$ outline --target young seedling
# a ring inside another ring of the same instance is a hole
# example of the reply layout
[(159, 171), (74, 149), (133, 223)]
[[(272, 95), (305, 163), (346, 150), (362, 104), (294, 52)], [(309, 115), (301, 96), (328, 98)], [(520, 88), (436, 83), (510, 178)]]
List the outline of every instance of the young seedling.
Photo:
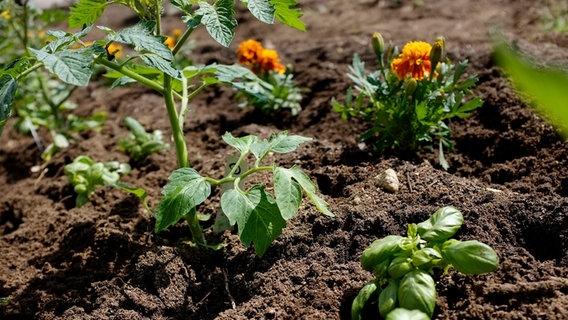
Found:
[(79, 156), (71, 163), (65, 166), (64, 171), (68, 178), (70, 184), (74, 186), (74, 190), (78, 195), (76, 199), (76, 206), (80, 207), (87, 203), (90, 195), (94, 192), (96, 186), (100, 185), (102, 186), (115, 184), (119, 181), (120, 175), (128, 174), (130, 171), (130, 165), (113, 161), (105, 163), (95, 162), (87, 156)]
[(373, 272), (376, 278), (362, 288), (352, 305), (352, 320), (363, 319), (363, 312), (365, 305), (370, 304), (375, 305), (383, 319), (395, 320), (408, 319), (409, 313), (415, 313), (418, 319), (429, 319), (433, 316), (436, 299), (436, 293), (435, 282), (431, 275), (434, 269), (442, 269), (446, 274), (453, 266), (457, 271), (467, 274), (481, 274), (494, 271), (499, 266), (499, 259), (495, 251), (487, 245), (476, 240), (462, 241), (450, 238), (456, 233), (463, 223), (463, 216), (460, 211), (452, 207), (443, 207), (435, 212), (429, 219), (421, 223), (408, 225), (407, 237), (391, 235), (374, 241), (363, 253), (361, 259), (361, 265), (365, 270)]
[(451, 132), (447, 121), (455, 117), (463, 118), (469, 116), (471, 111), (481, 106), (483, 102), (477, 97), (463, 103), (464, 98), (472, 93), (471, 89), (478, 80), (474, 75), (461, 81), (468, 64), (466, 60), (455, 65), (448, 59), (444, 60), (445, 42), (444, 38), (438, 38), (433, 45), (420, 41), (406, 43), (399, 55), (398, 49), (390, 46), (386, 49), (381, 35), (377, 33), (373, 35), (373, 47), (378, 63), (378, 70), (370, 74), (366, 74), (364, 61), (355, 53), (349, 76), (355, 84), (356, 95), (351, 87), (347, 91), (344, 105), (332, 99), (333, 108), (346, 120), (355, 117), (370, 122), (370, 129), (361, 135), (362, 140), (370, 142), (379, 153), (389, 149), (406, 150), (415, 150), (422, 147), (435, 149), (437, 143), (440, 165), (446, 169), (450, 167), (444, 157), (444, 148), (453, 148), (450, 138)]
[(130, 135), (120, 141), (120, 146), (121, 150), (129, 154), (131, 159), (136, 162), (144, 162), (149, 156), (153, 154), (169, 148), (169, 145), (163, 141), (162, 131), (158, 130), (153, 131), (153, 133), (148, 133), (145, 129), (138, 121), (131, 117), (125, 117), (124, 122), (125, 126), (131, 131)]
[(297, 115), (301, 110), (302, 90), (295, 84), (291, 70), (280, 63), (280, 60), (275, 50), (263, 48), (259, 42), (254, 40), (248, 40), (241, 43), (237, 51), (238, 59), (239, 63), (249, 68), (258, 77), (250, 77), (249, 81), (244, 81), (237, 86), (233, 86), (239, 91), (237, 97), (245, 99), (241, 106), (244, 107), (250, 105), (266, 114), (273, 115), (276, 110), (281, 109), (289, 109), (292, 115)]
[[(244, 245), (254, 244), (254, 248), (258, 256), (262, 256), (274, 239), (279, 236), (287, 221), (296, 215), (302, 200), (302, 193), (306, 194), (312, 201), (318, 210), (328, 216), (334, 216), (327, 208), (327, 203), (316, 194), (317, 188), (303, 171), (296, 167), (288, 168), (279, 167), (275, 164), (264, 165), (263, 162), (269, 153), (288, 153), (293, 151), (301, 144), (312, 139), (296, 135), (288, 135), (285, 131), (271, 136), (268, 140), (251, 135), (237, 138), (228, 133), (223, 135), (223, 140), (238, 152), (237, 160), (231, 163), (232, 170), (220, 180), (202, 176), (192, 168), (181, 168), (173, 172), (162, 192), (164, 197), (157, 209), (155, 231), (158, 233), (182, 219), (186, 220), (192, 233), (194, 243), (206, 245), (205, 237), (198, 217), (197, 206), (204, 202), (211, 194), (213, 187), (231, 183), (234, 187), (222, 193), (220, 206), (232, 226), (237, 225), (239, 237)], [(241, 189), (242, 182), (260, 172), (272, 173), (274, 194), (269, 193), (265, 184), (254, 184), (246, 189)], [(251, 165), (242, 166), (252, 154), (254, 160)]]

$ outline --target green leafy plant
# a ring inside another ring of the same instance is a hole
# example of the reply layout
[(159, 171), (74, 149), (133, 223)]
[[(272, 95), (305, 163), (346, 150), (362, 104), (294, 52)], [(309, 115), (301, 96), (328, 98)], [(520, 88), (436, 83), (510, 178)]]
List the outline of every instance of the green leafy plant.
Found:
[(128, 174), (130, 171), (130, 166), (127, 164), (114, 161), (103, 163), (93, 161), (89, 156), (79, 156), (71, 163), (64, 167), (65, 174), (67, 175), (69, 183), (74, 186), (74, 190), (78, 195), (76, 199), (76, 206), (80, 207), (87, 203), (89, 197), (94, 191), (96, 186), (100, 185), (102, 186), (115, 184), (119, 181), (120, 175)]
[(559, 129), (565, 138), (568, 137), (568, 111), (566, 108), (566, 103), (568, 96), (566, 89), (568, 86), (568, 72), (560, 68), (544, 67), (538, 66), (536, 62), (530, 60), (526, 55), (522, 55), (519, 51), (512, 48), (502, 39), (495, 39), (495, 56), (497, 61), (511, 78), (514, 85), (524, 96), (529, 102), (533, 103), (538, 111), (547, 119)]
[(376, 278), (362, 288), (352, 305), (352, 319), (362, 319), (365, 306), (369, 304), (377, 308), (382, 318), (391, 319), (408, 319), (409, 311), (394, 311), (398, 308), (410, 310), (417, 310), (416, 315), (417, 319), (429, 319), (433, 315), (436, 299), (436, 293), (435, 282), (431, 275), (435, 269), (442, 269), (446, 274), (451, 267), (464, 274), (481, 274), (493, 271), (499, 266), (499, 259), (495, 251), (487, 245), (476, 240), (462, 241), (450, 238), (456, 233), (463, 223), (463, 216), (460, 211), (452, 207), (443, 207), (438, 210), (427, 220), (417, 224), (412, 224), (408, 226), (407, 236), (390, 235), (374, 241), (363, 253), (361, 257), (361, 265), (365, 270), (373, 272)]
[[(223, 134), (223, 140), (238, 151), (237, 160), (230, 164), (232, 169), (221, 179), (206, 178), (191, 168), (180, 168), (173, 172), (162, 192), (164, 197), (157, 207), (155, 231), (160, 232), (182, 219), (186, 220), (191, 230), (194, 243), (206, 245), (197, 209), (211, 194), (213, 187), (232, 183), (234, 187), (223, 192), (219, 203), (231, 226), (237, 225), (239, 237), (245, 246), (253, 243), (257, 255), (262, 256), (272, 241), (279, 236), (287, 221), (296, 215), (302, 200), (302, 193), (306, 194), (324, 215), (333, 216), (327, 207), (327, 203), (316, 194), (317, 188), (303, 171), (296, 167), (284, 168), (275, 164), (262, 165), (268, 153), (288, 153), (293, 151), (301, 144), (312, 139), (296, 135), (288, 135), (286, 131), (273, 135), (268, 139), (261, 139), (252, 135), (236, 138), (229, 133)], [(266, 185), (257, 183), (245, 189), (240, 186), (248, 178), (262, 172), (268, 172), (272, 174), (274, 194), (268, 193)], [(251, 155), (254, 159), (252, 165), (244, 164)]]
[[(7, 86), (5, 95), (12, 95), (4, 98), (0, 112), (0, 131), (10, 112), (8, 103), (14, 104), (14, 112), (17, 117), (15, 124), (20, 132), (31, 134), (42, 153), (42, 158), (48, 161), (57, 150), (68, 147), (76, 132), (83, 132), (90, 129), (101, 130), (107, 115), (101, 112), (86, 118), (80, 117), (71, 113), (77, 106), (68, 100), (77, 87), (65, 84), (40, 70), (35, 70), (27, 74), (25, 72), (30, 65), (29, 56), (31, 47), (44, 45), (52, 39), (44, 30), (46, 25), (65, 20), (68, 16), (62, 10), (51, 10), (43, 11), (31, 5), (26, 1), (2, 1), (0, 5), (0, 10), (4, 19), (0, 20), (0, 28), (3, 32), (0, 36), (1, 45), (3, 54), (0, 59), (3, 69), (0, 73), (0, 85)], [(48, 129), (52, 141), (46, 146), (42, 143), (38, 131), (42, 128)], [(17, 77), (22, 74), (26, 75), (17, 85), (19, 91), (15, 92), (16, 84), (11, 81), (10, 77)]]
[(145, 128), (135, 119), (131, 117), (126, 117), (124, 121), (125, 126), (132, 132), (128, 136), (120, 141), (120, 146), (121, 150), (129, 154), (132, 160), (138, 162), (144, 162), (149, 156), (153, 154), (169, 148), (169, 145), (163, 141), (162, 131), (156, 130), (151, 133), (146, 132)]
[[(238, 226), (240, 239), (247, 245), (253, 242), (257, 253), (262, 255), (271, 241), (281, 232), (286, 220), (292, 217), (298, 208), (303, 190), (323, 213), (331, 215), (324, 200), (316, 195), (316, 188), (305, 174), (296, 167), (287, 169), (274, 166), (261, 166), (261, 162), (269, 152), (283, 153), (292, 151), (307, 138), (280, 133), (265, 141), (253, 136), (235, 138), (228, 134), (224, 136), (225, 141), (238, 150), (240, 154), (235, 169), (250, 153), (256, 157), (253, 167), (237, 177), (234, 170), (221, 180), (204, 177), (191, 167), (183, 130), (190, 100), (206, 87), (217, 84), (227, 84), (237, 88), (248, 88), (243, 83), (251, 79), (260, 80), (251, 70), (238, 65), (184, 66), (182, 70), (175, 61), (175, 57), (194, 31), (201, 26), (221, 45), (228, 46), (233, 39), (237, 23), (235, 15), (235, 0), (173, 0), (169, 2), (181, 11), (181, 18), (187, 27), (177, 38), (175, 43), (165, 43), (168, 39), (162, 32), (161, 20), (163, 5), (162, 0), (79, 0), (70, 8), (69, 27), (82, 29), (75, 33), (59, 31), (48, 31), (51, 41), (40, 49), (28, 48), (28, 54), (0, 73), (0, 124), (8, 118), (15, 95), (23, 79), (36, 70), (45, 69), (69, 85), (84, 86), (88, 84), (96, 69), (101, 66), (111, 70), (114, 87), (136, 82), (156, 91), (163, 96), (179, 167), (170, 177), (170, 182), (162, 191), (163, 197), (155, 214), (156, 222), (155, 232), (160, 232), (184, 218), (188, 223), (194, 243), (207, 246), (196, 208), (210, 195), (210, 187), (235, 182), (235, 188), (222, 194), (221, 205), (230, 223)], [(276, 20), (294, 28), (306, 30), (295, 0), (240, 0), (242, 4), (260, 21), (271, 24)], [(92, 42), (82, 41), (109, 5), (124, 5), (136, 13), (141, 20), (137, 24), (118, 30), (96, 25), (107, 36)], [(261, 183), (248, 189), (241, 189), (238, 182), (256, 172), (273, 172), (275, 194), (271, 195)], [(92, 188), (81, 179), (77, 190), (81, 191), (78, 202), (82, 204)], [(114, 184), (145, 199), (147, 193), (138, 188)], [(132, 48), (131, 54), (121, 57), (113, 46), (118, 44)], [(82, 163), (75, 166), (83, 168), (88, 164)]]
[(286, 109), (290, 110), (292, 115), (297, 115), (301, 110), (302, 90), (295, 83), (291, 69), (281, 64), (277, 53), (275, 50), (263, 48), (261, 44), (254, 40), (248, 40), (241, 43), (237, 51), (238, 59), (239, 63), (249, 68), (258, 77), (251, 77), (239, 84), (234, 86), (238, 91), (237, 97), (245, 100), (240, 106), (243, 107), (250, 105), (266, 114), (274, 115), (275, 111), (281, 109)]
[(399, 54), (398, 49), (390, 46), (386, 49), (381, 35), (377, 33), (373, 36), (373, 46), (378, 63), (378, 70), (367, 75), (364, 63), (356, 53), (348, 76), (355, 84), (356, 95), (349, 87), (343, 105), (333, 98), (332, 103), (334, 110), (340, 113), (343, 119), (359, 118), (370, 123), (370, 128), (360, 137), (364, 141), (368, 141), (379, 153), (391, 149), (414, 151), (421, 147), (434, 149), (437, 143), (440, 163), (445, 168), (449, 168), (443, 153), (444, 148), (452, 148), (451, 131), (447, 121), (455, 117), (463, 118), (469, 116), (471, 111), (481, 106), (483, 101), (476, 97), (464, 103), (466, 96), (472, 94), (471, 89), (478, 79), (473, 75), (461, 81), (468, 64), (466, 60), (455, 65), (448, 59), (444, 59), (445, 43), (443, 38), (436, 39), (433, 46), (421, 41), (408, 42)]

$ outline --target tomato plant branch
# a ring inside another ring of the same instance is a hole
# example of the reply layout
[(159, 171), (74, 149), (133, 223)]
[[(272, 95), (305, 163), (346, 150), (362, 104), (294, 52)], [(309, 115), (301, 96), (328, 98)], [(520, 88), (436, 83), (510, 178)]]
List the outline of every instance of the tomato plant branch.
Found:
[(173, 95), (172, 82), (172, 78), (169, 76), (164, 74), (164, 89), (162, 93), (163, 94), (170, 123), (177, 156), (178, 162), (179, 167), (189, 167), (190, 165), (187, 152), (187, 146), (184, 139), (183, 129), (182, 124), (179, 120), (177, 112)]

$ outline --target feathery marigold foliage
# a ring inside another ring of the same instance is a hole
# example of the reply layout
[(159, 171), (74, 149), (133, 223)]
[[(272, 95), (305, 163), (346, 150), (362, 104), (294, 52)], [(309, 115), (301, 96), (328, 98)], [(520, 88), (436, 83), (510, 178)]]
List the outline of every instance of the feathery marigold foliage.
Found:
[(468, 117), (471, 111), (481, 106), (483, 101), (476, 97), (465, 100), (478, 79), (473, 75), (461, 81), (468, 64), (467, 60), (455, 64), (444, 57), (445, 41), (443, 37), (437, 38), (433, 45), (422, 41), (413, 41), (406, 44), (400, 52), (390, 45), (386, 48), (384, 40), (379, 33), (374, 33), (372, 43), (379, 69), (367, 75), (365, 64), (356, 53), (348, 76), (355, 84), (355, 95), (352, 87), (348, 89), (344, 104), (332, 99), (333, 108), (345, 119), (356, 117), (370, 123), (369, 129), (361, 135), (360, 139), (367, 142), (377, 153), (391, 150), (406, 151), (415, 151), (421, 148), (438, 150), (440, 165), (446, 169), (450, 166), (445, 159), (443, 150), (453, 148), (449, 119), (456, 117)]

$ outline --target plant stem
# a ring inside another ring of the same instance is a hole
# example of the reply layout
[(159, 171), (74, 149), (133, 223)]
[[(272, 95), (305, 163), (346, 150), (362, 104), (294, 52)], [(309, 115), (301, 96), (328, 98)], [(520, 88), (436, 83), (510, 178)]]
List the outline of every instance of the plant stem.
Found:
[(179, 39), (175, 45), (174, 49), (172, 50), (172, 54), (175, 56), (184, 44), (195, 28), (189, 27), (182, 35)]
[(154, 81), (140, 75), (122, 65), (117, 64), (113, 62), (109, 61), (103, 56), (95, 57), (95, 62), (103, 65), (135, 80), (150, 88), (155, 90), (162, 94), (164, 93), (164, 88), (158, 83)]
[(187, 222), (189, 227), (192, 234), (192, 242), (198, 245), (202, 246), (206, 246), (206, 241), (204, 237), (202, 228), (201, 228), (197, 214), (196, 208), (194, 206), (184, 217), (184, 218)]
[(43, 63), (39, 62), (37, 63), (31, 67), (27, 69), (23, 72), (18, 75), (15, 80), (17, 81), (25, 77), (34, 71), (38, 69), (42, 66), (43, 66)]
[(182, 124), (179, 120), (177, 111), (175, 105), (172, 88), (172, 78), (168, 75), (164, 74), (164, 88), (162, 93), (164, 98), (172, 132), (174, 142), (176, 149), (177, 158), (179, 167), (189, 167), (190, 163), (188, 157), (187, 146), (184, 139), (183, 129)]

